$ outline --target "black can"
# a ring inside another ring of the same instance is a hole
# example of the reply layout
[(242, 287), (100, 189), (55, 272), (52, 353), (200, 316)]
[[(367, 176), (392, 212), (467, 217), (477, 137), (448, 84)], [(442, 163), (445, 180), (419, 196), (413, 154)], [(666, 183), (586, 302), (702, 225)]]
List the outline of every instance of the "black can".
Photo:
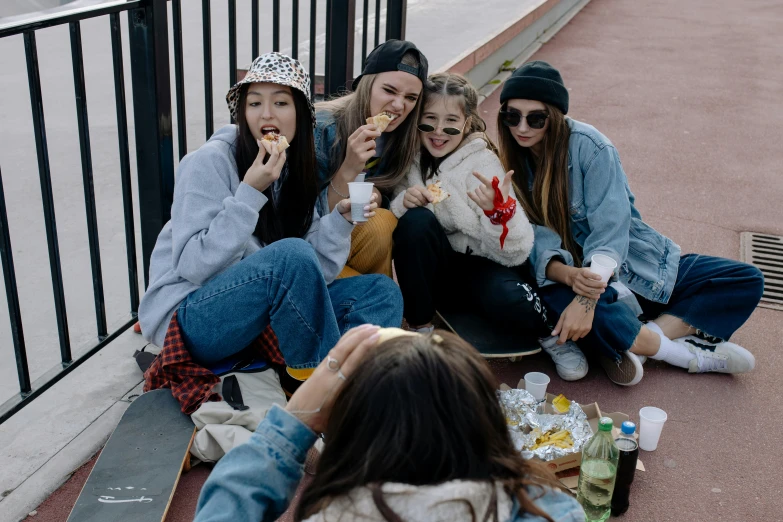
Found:
[(630, 438), (621, 437), (614, 440), (620, 451), (615, 485), (611, 503), (611, 514), (615, 517), (626, 512), (629, 506), (630, 488), (633, 481), (638, 457), (639, 450), (637, 442)]

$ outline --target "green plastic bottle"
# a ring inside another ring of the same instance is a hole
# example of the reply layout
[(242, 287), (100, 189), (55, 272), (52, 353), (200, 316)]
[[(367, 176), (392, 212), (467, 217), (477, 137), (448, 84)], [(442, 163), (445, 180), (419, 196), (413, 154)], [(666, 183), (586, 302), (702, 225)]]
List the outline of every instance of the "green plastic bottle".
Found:
[(587, 443), (583, 448), (578, 487), (577, 499), (584, 509), (587, 522), (602, 522), (609, 518), (611, 510), (611, 501), (616, 477), (619, 454), (619, 450), (612, 437), (612, 420), (607, 417), (601, 417), (598, 422), (599, 431)]

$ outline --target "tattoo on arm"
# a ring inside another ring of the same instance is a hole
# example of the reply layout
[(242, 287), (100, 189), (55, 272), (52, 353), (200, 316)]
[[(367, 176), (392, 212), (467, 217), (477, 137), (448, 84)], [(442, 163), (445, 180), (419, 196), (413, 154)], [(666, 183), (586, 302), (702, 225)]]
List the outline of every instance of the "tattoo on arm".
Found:
[(594, 300), (581, 295), (577, 295), (575, 299), (581, 305), (585, 307), (585, 314), (595, 309), (598, 300)]

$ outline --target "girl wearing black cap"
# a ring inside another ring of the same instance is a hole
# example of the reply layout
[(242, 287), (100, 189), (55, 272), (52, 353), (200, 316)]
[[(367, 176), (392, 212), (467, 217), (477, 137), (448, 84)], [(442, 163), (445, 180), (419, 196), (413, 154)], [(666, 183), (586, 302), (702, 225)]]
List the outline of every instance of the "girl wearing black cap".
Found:
[[(641, 380), (646, 356), (688, 369), (689, 373), (742, 373), (754, 369), (755, 359), (746, 349), (727, 341), (752, 313), (762, 294), (764, 282), (761, 272), (753, 266), (730, 260), (694, 254), (680, 256), (680, 247), (645, 223), (636, 208), (617, 150), (610, 141), (592, 126), (567, 118), (569, 96), (559, 72), (546, 62), (533, 61), (517, 69), (502, 87), (498, 127), (500, 157), (506, 169), (514, 169), (516, 195), (536, 230), (531, 262), (543, 300), (561, 316), (553, 332), (562, 343), (571, 338), (584, 348), (597, 351), (610, 379), (620, 385), (635, 385)], [(609, 286), (590, 268), (594, 254), (610, 258), (616, 266)], [(634, 295), (648, 323), (643, 324), (619, 294)]]
[[(419, 141), (416, 129), (421, 105), (419, 101), (428, 66), (426, 58), (411, 42), (390, 39), (373, 50), (367, 58), (362, 74), (353, 81), (353, 92), (333, 100), (317, 104), (315, 137), (319, 190), (319, 211), (327, 212), (348, 195), (348, 184), (364, 172), (366, 181), (374, 182), (379, 197), (388, 193), (407, 172), (418, 151)], [(340, 278), (366, 273), (379, 273), (391, 276), (392, 234), (397, 222), (386, 202), (378, 209), (374, 218), (354, 231), (350, 256)], [(375, 125), (365, 123), (366, 119), (384, 112), (393, 118), (382, 134)]]

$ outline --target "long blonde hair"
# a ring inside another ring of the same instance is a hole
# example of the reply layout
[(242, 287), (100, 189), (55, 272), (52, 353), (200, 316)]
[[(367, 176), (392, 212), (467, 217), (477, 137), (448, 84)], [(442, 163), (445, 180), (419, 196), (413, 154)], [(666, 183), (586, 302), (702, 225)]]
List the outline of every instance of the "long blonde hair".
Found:
[[(362, 76), (355, 92), (330, 100), (315, 104), (317, 111), (324, 110), (332, 113), (337, 125), (336, 132), (336, 139), (332, 147), (330, 162), (330, 179), (335, 175), (345, 158), (348, 139), (353, 132), (366, 123), (367, 118), (373, 116), (370, 112), (371, 91), (377, 74), (367, 74)], [(420, 96), (411, 112), (403, 123), (391, 133), (386, 134), (383, 154), (384, 158), (385, 171), (371, 178), (377, 188), (389, 189), (395, 186), (407, 173), (419, 150), (420, 143), (419, 134), (416, 128), (423, 106), (423, 96)], [(414, 67), (421, 66), (415, 53), (409, 52), (403, 56), (402, 63)]]
[[(535, 156), (529, 148), (521, 147), (513, 137), (510, 129), (503, 124), (500, 114), (498, 115), (497, 126), (500, 159), (506, 170), (514, 170), (513, 176), (515, 192), (528, 218), (532, 223), (550, 228), (560, 236), (564, 247), (574, 257), (574, 266), (581, 266), (582, 251), (571, 232), (568, 160), (570, 129), (563, 113), (557, 107), (544, 103), (548, 116), (548, 127), (541, 143), (540, 154)], [(532, 191), (527, 190), (530, 185), (528, 163), (535, 174)], [(506, 111), (508, 105), (504, 103), (500, 110)]]
[[(489, 149), (496, 153), (498, 149), (486, 133), (486, 123), (480, 115), (478, 109), (478, 90), (461, 74), (446, 72), (431, 74), (424, 86), (424, 94), (425, 98), (422, 111), (435, 99), (451, 96), (456, 96), (460, 98), (460, 106), (466, 118), (466, 126), (462, 136), (462, 140), (474, 133), (479, 133)], [(433, 158), (429, 153), (426, 148), (421, 146), (421, 171), (426, 180), (437, 174), (440, 163), (452, 153), (441, 158)]]

